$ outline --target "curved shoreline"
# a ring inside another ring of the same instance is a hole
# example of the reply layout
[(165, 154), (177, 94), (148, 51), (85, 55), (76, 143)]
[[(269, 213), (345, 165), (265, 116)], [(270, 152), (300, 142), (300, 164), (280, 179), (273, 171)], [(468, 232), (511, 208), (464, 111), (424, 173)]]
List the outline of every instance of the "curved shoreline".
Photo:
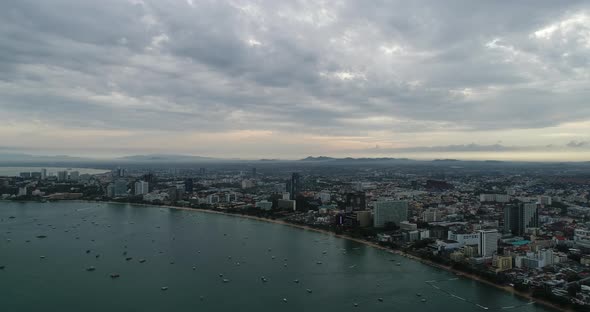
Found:
[(443, 265), (424, 259), (414, 256), (399, 250), (394, 250), (366, 240), (351, 237), (347, 235), (337, 234), (330, 231), (314, 228), (309, 226), (291, 223), (282, 220), (270, 219), (259, 217), (198, 208), (193, 208), (163, 205), (158, 205), (138, 203), (132, 203), (108, 201), (74, 200), (67, 200), (65, 201), (72, 202), (101, 203), (123, 205), (141, 206), (151, 208), (160, 208), (189, 211), (229, 216), (288, 226), (294, 228), (311, 231), (334, 237), (351, 241), (407, 258), (438, 269), (453, 273), (459, 277), (464, 277), (496, 288), (544, 306), (558, 311), (569, 312), (573, 312), (574, 310), (560, 306), (551, 302), (541, 299), (532, 297), (529, 293), (525, 293), (517, 290), (509, 286), (498, 285), (473, 274), (466, 273), (448, 266)]

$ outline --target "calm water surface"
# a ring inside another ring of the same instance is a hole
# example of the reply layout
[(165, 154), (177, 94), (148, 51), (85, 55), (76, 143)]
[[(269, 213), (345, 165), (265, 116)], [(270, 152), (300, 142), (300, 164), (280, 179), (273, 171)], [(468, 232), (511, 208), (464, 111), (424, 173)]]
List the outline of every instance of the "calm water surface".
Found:
[[(413, 261), (353, 242), (317, 233), (264, 222), (214, 214), (127, 205), (72, 202), (40, 203), (0, 202), (0, 264), (6, 267), (0, 271), (0, 311), (315, 311), (485, 311), (479, 305), (489, 307), (489, 311), (551, 311), (496, 289)], [(110, 279), (110, 273), (120, 273), (120, 279)], [(437, 289), (425, 281), (436, 280)], [(93, 265), (96, 271), (85, 271)]]

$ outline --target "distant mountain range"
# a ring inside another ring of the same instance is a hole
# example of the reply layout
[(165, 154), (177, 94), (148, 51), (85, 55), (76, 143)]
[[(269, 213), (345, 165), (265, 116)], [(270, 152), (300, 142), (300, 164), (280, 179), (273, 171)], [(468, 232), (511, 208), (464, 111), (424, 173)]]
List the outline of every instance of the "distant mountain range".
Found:
[(162, 154), (149, 154), (147, 155), (135, 155), (116, 158), (116, 160), (128, 161), (135, 162), (194, 162), (216, 160), (221, 160), (215, 158), (198, 156), (186, 155)]
[(372, 162), (395, 161), (411, 161), (407, 158), (392, 158), (388, 157), (372, 158), (354, 158), (350, 157), (340, 158), (336, 158), (324, 156), (313, 157), (312, 155), (298, 161), (303, 162)]
[[(90, 163), (98, 165), (127, 164), (165, 164), (180, 163), (184, 164), (209, 162), (230, 163), (287, 163), (332, 164), (337, 165), (360, 164), (366, 165), (371, 164), (383, 165), (391, 163), (394, 164), (438, 164), (442, 165), (473, 164), (484, 164), (495, 165), (514, 163), (524, 164), (533, 162), (517, 161), (477, 160), (439, 159), (429, 160), (416, 160), (405, 158), (379, 157), (375, 158), (362, 157), (358, 158), (348, 157), (340, 158), (325, 156), (309, 156), (305, 158), (296, 160), (270, 159), (266, 158), (262, 159), (219, 158), (189, 155), (169, 154), (155, 154), (135, 155), (113, 158), (102, 158), (76, 157), (65, 155), (33, 155), (21, 153), (0, 153), (0, 166), (14, 166), (18, 164), (41, 164), (45, 165), (60, 164), (75, 164)], [(577, 162), (579, 164), (583, 164), (588, 165), (590, 162)], [(576, 162), (566, 162), (565, 164)]]

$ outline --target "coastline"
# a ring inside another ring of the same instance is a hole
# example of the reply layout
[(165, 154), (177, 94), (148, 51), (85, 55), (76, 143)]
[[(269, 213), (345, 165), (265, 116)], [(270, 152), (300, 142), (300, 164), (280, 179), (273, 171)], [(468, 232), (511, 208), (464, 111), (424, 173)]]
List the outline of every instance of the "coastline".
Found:
[(417, 257), (399, 250), (395, 250), (366, 240), (351, 237), (347, 235), (337, 234), (330, 231), (314, 228), (309, 226), (291, 223), (282, 220), (270, 219), (259, 217), (198, 208), (180, 207), (176, 206), (135, 203), (108, 201), (76, 200), (66, 200), (72, 202), (101, 203), (140, 206), (151, 208), (160, 208), (189, 211), (229, 216), (288, 226), (294, 228), (311, 231), (334, 237), (351, 241), (410, 259), (432, 267), (452, 273), (458, 276), (470, 279), (496, 288), (528, 300), (542, 305), (557, 311), (569, 312), (573, 312), (574, 310), (560, 306), (546, 300), (532, 297), (531, 294), (519, 291), (509, 286), (499, 285), (484, 279), (476, 275), (463, 272), (450, 267)]

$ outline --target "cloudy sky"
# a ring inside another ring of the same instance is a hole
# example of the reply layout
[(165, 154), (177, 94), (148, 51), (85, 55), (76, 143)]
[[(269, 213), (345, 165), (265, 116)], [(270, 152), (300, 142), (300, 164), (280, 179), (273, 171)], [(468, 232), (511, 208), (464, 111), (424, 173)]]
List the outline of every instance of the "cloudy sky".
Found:
[(293, 159), (309, 155), (395, 157), (554, 160), (590, 160), (590, 1), (433, 1), (263, 0), (259, 1), (183, 0), (5, 0), (0, 2), (0, 151), (93, 156), (169, 153), (224, 157)]

